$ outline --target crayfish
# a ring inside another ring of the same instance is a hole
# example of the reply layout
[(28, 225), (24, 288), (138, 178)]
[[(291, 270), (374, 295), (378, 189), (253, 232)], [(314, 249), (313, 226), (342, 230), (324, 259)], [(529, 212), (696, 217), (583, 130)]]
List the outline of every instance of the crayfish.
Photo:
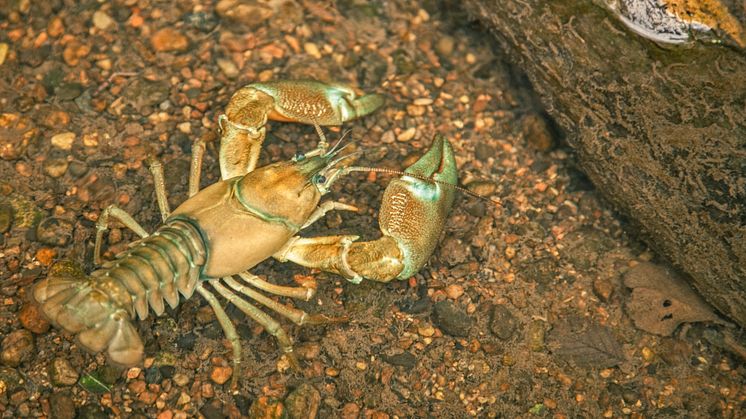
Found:
[(220, 117), (222, 132), (220, 162), (222, 180), (199, 191), (200, 158), (193, 158), (189, 183), (190, 197), (171, 213), (166, 196), (162, 168), (153, 158), (151, 165), (158, 203), (165, 222), (150, 234), (129, 215), (115, 206), (108, 206), (99, 217), (93, 259), (99, 264), (102, 237), (112, 216), (137, 233), (141, 238), (89, 275), (65, 265), (50, 270), (49, 276), (34, 287), (33, 296), (51, 322), (75, 335), (80, 346), (93, 352), (105, 351), (110, 362), (124, 366), (136, 365), (143, 359), (144, 345), (132, 322), (137, 318), (146, 319), (150, 310), (161, 316), (167, 304), (175, 309), (182, 297), (189, 300), (196, 291), (209, 303), (232, 346), (234, 369), (232, 385), (235, 389), (240, 371), (241, 349), (238, 333), (214, 293), (219, 294), (275, 336), (282, 350), (296, 367), (290, 338), (278, 322), (246, 299), (252, 300), (300, 325), (339, 321), (322, 315), (313, 315), (278, 302), (259, 292), (307, 300), (315, 293), (315, 286), (283, 287), (253, 275), (248, 270), (270, 257), (337, 274), (355, 283), (365, 278), (377, 281), (408, 278), (422, 268), (435, 248), (454, 198), (457, 171), (451, 145), (443, 136), (436, 136), (428, 152), (386, 187), (379, 218), (382, 237), (372, 241), (358, 241), (358, 236), (299, 237), (299, 233), (332, 210), (357, 210), (354, 206), (332, 201), (319, 202), (335, 181), (347, 173), (368, 169), (345, 165), (348, 156), (339, 154), (343, 148), (331, 148), (323, 138), (317, 148), (305, 154), (299, 153), (293, 159), (255, 168), (267, 117), (316, 124), (336, 125), (375, 110), (383, 101), (376, 95), (364, 96), (361, 103), (348, 91), (316, 82), (285, 82), (246, 86), (233, 96), (226, 115)]

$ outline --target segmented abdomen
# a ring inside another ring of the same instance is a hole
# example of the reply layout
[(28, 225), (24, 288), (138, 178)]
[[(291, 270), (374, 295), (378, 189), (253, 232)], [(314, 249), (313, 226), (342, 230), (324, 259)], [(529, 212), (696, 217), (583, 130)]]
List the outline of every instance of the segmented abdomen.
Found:
[(206, 247), (198, 229), (187, 220), (177, 219), (168, 222), (151, 235), (135, 243), (128, 249), (90, 275), (85, 275), (80, 269), (64, 263), (52, 268), (47, 278), (35, 286), (33, 292), (34, 299), (39, 303), (43, 312), (54, 324), (76, 335), (76, 339), (82, 347), (93, 352), (105, 351), (110, 360), (117, 364), (129, 366), (139, 363), (143, 356), (143, 344), (132, 322), (137, 315), (142, 319), (147, 318), (149, 306), (158, 316), (164, 312), (164, 299), (173, 309), (179, 302), (178, 292), (190, 299), (200, 278), (200, 271), (206, 260)]
[[(91, 277), (98, 279), (110, 278), (124, 286), (129, 294), (132, 306), (140, 319), (146, 319), (149, 305), (157, 316), (165, 311), (164, 300), (174, 309), (179, 303), (178, 292), (188, 299), (192, 296), (200, 276), (200, 271), (206, 260), (206, 249), (198, 229), (188, 221), (178, 219), (169, 222), (161, 227), (153, 234), (133, 244), (131, 248), (117, 255), (115, 259), (102, 265), (102, 269), (92, 272)], [(129, 302), (124, 299), (120, 305), (124, 307)]]

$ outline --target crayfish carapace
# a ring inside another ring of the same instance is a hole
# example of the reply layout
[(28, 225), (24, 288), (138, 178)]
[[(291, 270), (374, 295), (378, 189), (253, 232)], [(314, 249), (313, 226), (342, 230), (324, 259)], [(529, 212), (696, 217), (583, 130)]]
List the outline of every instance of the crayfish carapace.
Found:
[[(223, 179), (191, 196), (171, 213), (168, 209), (162, 171), (156, 161), (151, 164), (159, 205), (165, 222), (150, 235), (129, 214), (111, 205), (99, 217), (94, 258), (98, 261), (102, 238), (110, 217), (114, 217), (141, 236), (140, 240), (89, 275), (63, 266), (51, 269), (48, 277), (34, 287), (33, 296), (46, 316), (56, 325), (75, 334), (79, 345), (93, 352), (104, 351), (112, 363), (127, 366), (137, 365), (143, 358), (144, 346), (132, 322), (135, 318), (145, 319), (151, 309), (158, 316), (165, 311), (165, 304), (176, 307), (182, 298), (189, 299), (196, 292), (208, 301), (232, 346), (234, 367), (233, 384), (235, 389), (240, 370), (241, 346), (236, 330), (217, 298), (215, 292), (234, 305), (276, 337), (280, 347), (296, 365), (290, 338), (278, 322), (247, 300), (252, 300), (298, 324), (321, 323), (339, 320), (305, 312), (279, 303), (260, 292), (308, 300), (314, 295), (315, 286), (290, 287), (277, 285), (250, 274), (250, 269), (270, 257), (338, 274), (353, 282), (366, 278), (378, 281), (409, 278), (423, 267), (435, 248), (454, 198), (457, 170), (451, 145), (443, 136), (436, 136), (429, 150), (421, 158), (387, 186), (379, 216), (382, 237), (372, 241), (358, 241), (358, 236), (301, 237), (297, 234), (332, 210), (357, 210), (353, 206), (334, 201), (320, 202), (333, 183), (346, 173), (367, 169), (345, 166), (346, 156), (338, 156), (341, 149), (330, 148), (324, 141), (313, 151), (286, 161), (248, 170), (242, 161), (223, 169)], [(200, 176), (190, 176), (190, 192), (198, 190), (198, 185), (191, 184)], [(191, 173), (199, 173), (199, 161), (193, 159)]]

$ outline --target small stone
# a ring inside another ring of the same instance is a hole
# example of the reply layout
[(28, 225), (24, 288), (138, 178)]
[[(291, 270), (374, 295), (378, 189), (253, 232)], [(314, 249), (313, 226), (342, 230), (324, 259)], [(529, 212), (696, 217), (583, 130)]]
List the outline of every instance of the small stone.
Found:
[(47, 28), (47, 34), (52, 37), (55, 38), (61, 35), (64, 31), (64, 27), (63, 23), (62, 18), (58, 16), (54, 16), (49, 22)]
[(72, 132), (66, 132), (54, 135), (51, 139), (51, 144), (55, 147), (64, 150), (68, 151), (72, 149), (73, 143), (76, 137), (76, 134)]
[(503, 305), (495, 305), (492, 310), (490, 324), (490, 330), (498, 339), (506, 340), (510, 339), (513, 335), (518, 325), (517, 319), (514, 316), (510, 310)]
[(453, 52), (455, 47), (455, 40), (452, 36), (445, 35), (439, 39), (436, 43), (435, 48), (436, 52), (442, 56), (446, 57), (450, 56)]
[(50, 379), (53, 385), (58, 386), (71, 386), (76, 384), (79, 378), (79, 374), (66, 358), (55, 358), (50, 366), (49, 375), (50, 373)]
[(51, 111), (44, 113), (40, 123), (43, 126), (52, 129), (58, 129), (66, 127), (70, 122), (71, 119), (69, 113), (62, 110), (51, 110)]
[(216, 61), (218, 66), (225, 76), (229, 78), (236, 78), (239, 74), (239, 70), (235, 63), (232, 60), (224, 58), (218, 58)]
[(268, 5), (263, 2), (235, 0), (221, 0), (216, 3), (215, 9), (216, 13), (222, 18), (231, 23), (252, 28), (256, 28), (272, 17), (274, 13), (273, 9)]
[(189, 377), (184, 374), (180, 373), (178, 373), (173, 376), (173, 380), (174, 384), (180, 387), (186, 386), (189, 382), (190, 381)]
[(92, 21), (95, 27), (103, 31), (107, 30), (117, 23), (104, 11), (98, 10), (93, 15)]
[(341, 415), (341, 419), (357, 419), (360, 414), (360, 407), (355, 403), (346, 403), (342, 408)]
[(44, 172), (49, 176), (53, 178), (58, 178), (64, 175), (68, 169), (69, 163), (66, 158), (58, 157), (60, 158), (49, 158), (44, 161), (43, 166)]
[(142, 402), (147, 405), (149, 405), (154, 404), (158, 397), (158, 394), (155, 393), (150, 391), (144, 391), (138, 395), (138, 400)]
[(191, 123), (187, 121), (188, 122), (184, 122), (177, 125), (178, 130), (186, 134), (190, 134), (191, 132)]
[(598, 298), (604, 302), (608, 302), (613, 294), (614, 288), (613, 284), (609, 278), (604, 277), (602, 278), (596, 278), (593, 282), (593, 289), (594, 293)]
[(7, 202), (0, 202), (0, 233), (4, 233), (9, 230), (13, 223), (14, 216), (13, 212), (13, 208), (11, 204)]
[(261, 396), (252, 403), (251, 408), (250, 406), (248, 417), (252, 418), (275, 419), (281, 418), (285, 416), (285, 411), (283, 403), (281, 401), (272, 399), (266, 396)]
[(91, 46), (86, 44), (81, 43), (77, 41), (73, 41), (68, 44), (63, 52), (63, 58), (68, 65), (74, 67), (79, 63), (80, 59), (85, 57), (89, 54), (91, 50)]
[(133, 380), (138, 378), (142, 370), (138, 367), (133, 367), (129, 369), (128, 368), (127, 374), (126, 376), (128, 380)]
[(49, 217), (38, 223), (36, 230), (36, 239), (40, 242), (47, 245), (59, 247), (65, 246), (72, 239), (73, 231), (73, 223), (69, 220), (57, 217)]
[(76, 417), (76, 410), (72, 395), (69, 391), (61, 391), (63, 392), (54, 393), (49, 397), (50, 413), (50, 417), (57, 419), (72, 419)]
[(435, 333), (435, 329), (430, 325), (426, 325), (419, 328), (418, 329), (418, 334), (419, 334), (424, 337), (432, 337)]
[(227, 382), (234, 370), (230, 367), (217, 366), (213, 368), (213, 369), (210, 375), (210, 379), (217, 384), (221, 385)]
[(540, 352), (544, 350), (545, 342), (545, 332), (544, 323), (540, 320), (535, 320), (530, 323), (528, 328), (527, 335), (529, 343), (529, 347), (532, 351), (536, 352)]
[(4, 364), (12, 367), (16, 367), (22, 363), (30, 359), (34, 349), (33, 335), (27, 330), (22, 329), (20, 330), (16, 330), (8, 334), (2, 341), (2, 351), (0, 354), (0, 361)]
[(359, 370), (361, 371), (365, 371), (366, 370), (368, 366), (367, 363), (366, 363), (362, 361), (359, 361), (355, 363), (355, 367)]
[(44, 318), (36, 304), (25, 304), (19, 314), (19, 320), (24, 328), (36, 334), (42, 334), (47, 332), (50, 327), (50, 323)]
[(646, 346), (641, 349), (641, 353), (643, 358), (646, 362), (650, 362), (654, 359), (655, 355), (654, 353), (651, 349)]
[(304, 44), (304, 49), (307, 54), (317, 59), (321, 59), (321, 55), (320, 51), (315, 43), (308, 42)]
[(155, 50), (159, 52), (180, 51), (184, 51), (188, 48), (189, 44), (188, 38), (174, 28), (167, 27), (158, 31), (150, 37), (151, 44)]
[(60, 100), (73, 100), (82, 94), (85, 89), (82, 84), (78, 83), (65, 83), (62, 84), (54, 90), (54, 95)]
[(2, 65), (5, 61), (7, 57), (9, 49), (9, 45), (6, 43), (0, 43), (0, 65)]
[(409, 352), (405, 352), (390, 356), (382, 356), (383, 360), (388, 363), (395, 366), (401, 366), (407, 369), (414, 367), (416, 363), (416, 357)]
[(149, 384), (156, 384), (161, 382), (162, 378), (161, 370), (159, 368), (155, 367), (151, 367), (145, 370), (145, 381)]
[(445, 291), (446, 295), (449, 299), (456, 300), (464, 294), (464, 290), (463, 286), (456, 284), (451, 284), (445, 288)]
[(402, 132), (397, 136), (397, 140), (401, 142), (407, 142), (411, 140), (415, 137), (417, 131), (415, 127), (411, 127), (406, 130)]
[(290, 419), (295, 419), (316, 418), (317, 416), (321, 401), (321, 396), (318, 390), (312, 384), (304, 383), (290, 393), (284, 402), (287, 414)]
[(433, 321), (438, 327), (446, 333), (453, 336), (462, 337), (468, 336), (473, 320), (463, 311), (458, 308), (450, 301), (442, 301), (434, 304)]
[(529, 114), (521, 120), (523, 135), (530, 147), (538, 151), (547, 151), (551, 150), (554, 144), (553, 136), (545, 120), (537, 114)]

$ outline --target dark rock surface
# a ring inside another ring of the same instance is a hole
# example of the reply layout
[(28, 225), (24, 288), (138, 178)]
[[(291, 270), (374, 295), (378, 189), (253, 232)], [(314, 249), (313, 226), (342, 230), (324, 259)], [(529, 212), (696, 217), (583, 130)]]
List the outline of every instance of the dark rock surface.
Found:
[(746, 85), (746, 55), (735, 48), (696, 44), (683, 48), (664, 48), (631, 33), (604, 9), (589, 2), (493, 1), (469, 0), (467, 9), (490, 29), (513, 62), (525, 71), (550, 114), (565, 132), (567, 141), (576, 152), (581, 167), (603, 195), (640, 227), (647, 242), (691, 276), (693, 284), (707, 300), (742, 326), (746, 325), (746, 124), (746, 90), (733, 87)]

